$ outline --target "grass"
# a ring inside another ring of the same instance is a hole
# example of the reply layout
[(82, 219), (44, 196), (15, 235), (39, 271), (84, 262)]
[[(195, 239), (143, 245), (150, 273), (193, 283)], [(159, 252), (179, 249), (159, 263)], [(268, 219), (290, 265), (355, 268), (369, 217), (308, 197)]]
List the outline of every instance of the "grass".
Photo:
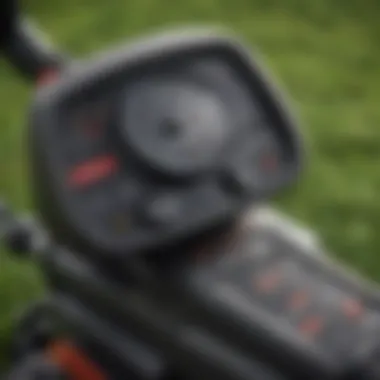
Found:
[[(373, 279), (380, 280), (380, 260), (377, 255), (380, 250), (380, 127), (380, 53), (378, 49), (380, 30), (376, 18), (376, 2), (371, 0), (361, 1), (311, 1), (291, 0), (287, 2), (255, 0), (115, 0), (109, 1), (99, 0), (29, 1), (25, 7), (52, 36), (54, 40), (68, 51), (79, 56), (148, 31), (184, 23), (218, 23), (232, 28), (263, 55), (265, 61), (292, 98), (300, 117), (309, 152), (307, 168), (301, 180), (292, 191), (279, 201), (281, 207), (318, 231), (333, 253)], [(22, 138), (26, 125), (26, 109), (33, 89), (16, 76), (3, 62), (0, 66), (1, 127), (0, 134), (0, 193), (18, 209), (31, 208)], [(3, 254), (0, 257), (0, 358), (4, 355), (12, 313), (36, 295), (41, 289), (36, 270), (28, 264), (17, 262)]]

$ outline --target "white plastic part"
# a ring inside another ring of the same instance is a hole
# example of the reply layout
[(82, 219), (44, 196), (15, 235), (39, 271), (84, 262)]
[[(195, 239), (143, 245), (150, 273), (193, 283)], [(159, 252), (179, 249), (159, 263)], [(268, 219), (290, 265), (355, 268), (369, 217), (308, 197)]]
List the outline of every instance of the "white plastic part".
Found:
[(263, 229), (272, 231), (279, 234), (293, 244), (300, 247), (303, 251), (314, 254), (322, 252), (320, 245), (320, 242), (316, 234), (308, 228), (297, 221), (275, 209), (265, 206), (261, 206), (250, 210), (247, 214), (247, 223), (256, 229)]

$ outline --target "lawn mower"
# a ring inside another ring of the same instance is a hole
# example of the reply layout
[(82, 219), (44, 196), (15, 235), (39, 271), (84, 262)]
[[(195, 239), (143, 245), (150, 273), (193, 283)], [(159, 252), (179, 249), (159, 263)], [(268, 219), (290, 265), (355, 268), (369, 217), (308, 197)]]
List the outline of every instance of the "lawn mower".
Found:
[(2, 238), (8, 250), (36, 262), (46, 283), (46, 291), (15, 324), (11, 346), (12, 362), (3, 380), (118, 380), (125, 379), (148, 380), (371, 380), (380, 379), (380, 298), (378, 288), (327, 257), (324, 247), (312, 233), (265, 205), (298, 179), (304, 155), (298, 124), (284, 98), (252, 50), (235, 35), (216, 28), (184, 28), (141, 37), (122, 46), (76, 61), (46, 47), (17, 9), (14, 1), (2, 1), (2, 54), (25, 77), (37, 84), (26, 128), (30, 174), (37, 215), (33, 218), (17, 218), (4, 203), (0, 211)]

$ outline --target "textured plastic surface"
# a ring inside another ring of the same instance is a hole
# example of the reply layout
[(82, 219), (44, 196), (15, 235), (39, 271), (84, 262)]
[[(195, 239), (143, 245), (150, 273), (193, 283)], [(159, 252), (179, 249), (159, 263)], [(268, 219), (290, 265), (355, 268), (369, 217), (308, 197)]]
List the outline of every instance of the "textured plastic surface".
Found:
[[(380, 304), (378, 294), (367, 284), (342, 268), (336, 267), (309, 232), (266, 210), (254, 210), (235, 233), (221, 237), (216, 243), (195, 251), (187, 260), (158, 269), (151, 268), (151, 274), (140, 279), (138, 288), (128, 286), (129, 273), (147, 273), (137, 264), (125, 268), (126, 287), (120, 287), (71, 254), (55, 255), (47, 270), (55, 280), (57, 288), (94, 309), (96, 314), (106, 316), (107, 320), (122, 326), (127, 331), (134, 331), (144, 342), (158, 348), (167, 358), (174, 358), (180, 368), (197, 368), (199, 374), (224, 378), (249, 379), (255, 372), (254, 368), (271, 378), (298, 379), (307, 378), (312, 380), (345, 378), (352, 370), (367, 364), (377, 346)], [(57, 305), (63, 315), (64, 303), (58, 301)]]

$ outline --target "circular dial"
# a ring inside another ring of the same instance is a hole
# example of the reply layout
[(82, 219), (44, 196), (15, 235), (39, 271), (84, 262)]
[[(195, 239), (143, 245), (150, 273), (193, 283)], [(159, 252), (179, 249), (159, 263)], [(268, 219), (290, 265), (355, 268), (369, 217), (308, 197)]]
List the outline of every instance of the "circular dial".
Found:
[(275, 135), (268, 130), (262, 130), (260, 126), (256, 131), (256, 136), (247, 139), (240, 144), (240, 149), (236, 151), (231, 160), (227, 163), (226, 176), (224, 177), (229, 188), (239, 192), (248, 192), (256, 191), (258, 194), (266, 191), (274, 186), (276, 181), (279, 181), (279, 177), (283, 163), (281, 147), (278, 143)]
[(199, 174), (205, 170), (210, 169), (216, 164), (222, 149), (227, 139), (229, 123), (222, 102), (210, 92), (196, 84), (176, 80), (152, 80), (131, 87), (127, 94), (123, 109), (122, 132), (126, 143), (132, 152), (143, 162), (163, 174), (178, 177), (186, 177)]

